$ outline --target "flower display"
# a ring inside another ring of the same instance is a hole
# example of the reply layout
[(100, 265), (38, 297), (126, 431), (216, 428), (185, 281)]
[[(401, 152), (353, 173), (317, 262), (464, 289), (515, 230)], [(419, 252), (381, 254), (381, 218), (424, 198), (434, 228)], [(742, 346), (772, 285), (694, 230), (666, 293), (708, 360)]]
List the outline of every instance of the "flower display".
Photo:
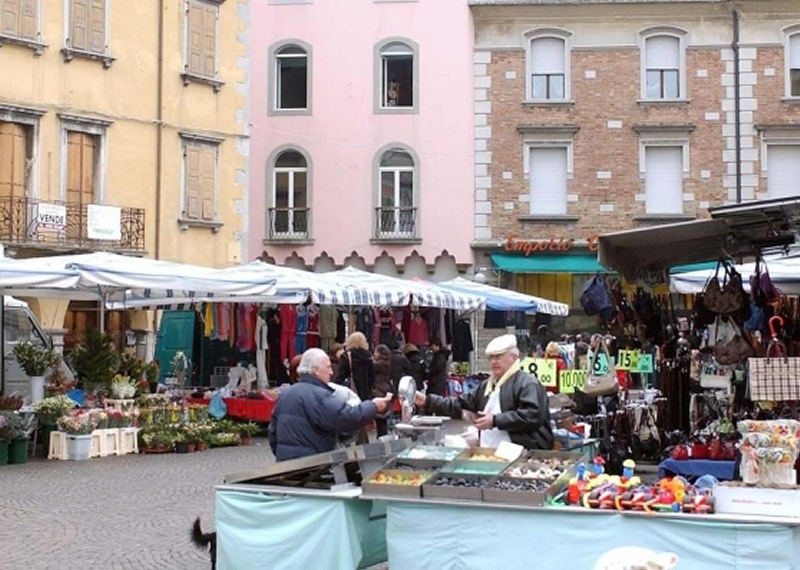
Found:
[(43, 399), (33, 404), (34, 410), (39, 418), (41, 424), (48, 425), (54, 425), (58, 420), (62, 416), (67, 412), (77, 406), (76, 402), (64, 395), (58, 395)]
[(173, 357), (171, 361), (172, 368), (174, 373), (186, 371), (188, 369), (189, 361), (186, 355), (183, 351), (177, 351)]
[(58, 424), (60, 431), (64, 432), (69, 435), (90, 435), (96, 428), (96, 422), (92, 416), (92, 414), (80, 413), (72, 415), (64, 416), (58, 420)]
[(117, 374), (112, 378), (111, 387), (111, 391), (113, 396), (118, 399), (131, 399), (136, 395), (137, 387), (136, 382), (129, 377), (121, 374)]
[(22, 342), (14, 346), (13, 352), (20, 365), (26, 374), (31, 377), (35, 377), (44, 376), (49, 369), (56, 366), (59, 362), (59, 356), (51, 349), (39, 346), (31, 342)]
[(0, 396), (0, 410), (8, 410), (15, 411), (21, 408), (24, 404), (24, 400), (22, 396), (12, 394), (7, 396)]

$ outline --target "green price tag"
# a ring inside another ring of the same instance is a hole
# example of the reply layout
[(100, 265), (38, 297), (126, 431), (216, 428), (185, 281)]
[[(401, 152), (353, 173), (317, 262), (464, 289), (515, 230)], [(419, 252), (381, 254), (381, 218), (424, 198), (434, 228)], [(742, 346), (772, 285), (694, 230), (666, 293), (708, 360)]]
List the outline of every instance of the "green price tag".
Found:
[(640, 351), (636, 350), (620, 350), (618, 358), (617, 368), (623, 370), (627, 370), (631, 372), (638, 372), (639, 365), (638, 363), (640, 355)]
[(542, 385), (546, 387), (557, 387), (557, 368), (555, 360), (534, 358), (528, 357), (520, 362), (520, 369), (527, 372), (537, 378)]
[(643, 373), (653, 373), (654, 369), (653, 364), (653, 354), (640, 354), (638, 358), (638, 372)]
[(564, 370), (558, 375), (559, 385), (559, 392), (566, 394), (573, 394), (576, 388), (583, 390), (587, 373), (585, 370)]
[(601, 352), (593, 356), (591, 360), (591, 364), (594, 375), (601, 376), (608, 374), (610, 364), (607, 356), (605, 352)]

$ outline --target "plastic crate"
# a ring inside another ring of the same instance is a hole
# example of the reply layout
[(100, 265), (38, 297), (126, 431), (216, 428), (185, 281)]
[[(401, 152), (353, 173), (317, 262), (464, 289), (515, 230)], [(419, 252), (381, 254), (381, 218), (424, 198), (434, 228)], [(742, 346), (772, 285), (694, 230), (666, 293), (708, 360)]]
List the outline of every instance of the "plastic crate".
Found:
[(135, 453), (139, 453), (138, 444), (138, 432), (139, 428), (133, 427), (119, 428), (120, 436), (120, 455)]

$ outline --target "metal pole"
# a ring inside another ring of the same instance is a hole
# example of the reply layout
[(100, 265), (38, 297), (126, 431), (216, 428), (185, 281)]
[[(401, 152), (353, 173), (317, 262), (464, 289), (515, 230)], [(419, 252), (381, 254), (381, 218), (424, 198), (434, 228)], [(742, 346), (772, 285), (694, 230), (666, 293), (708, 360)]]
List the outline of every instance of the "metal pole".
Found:
[(6, 375), (6, 371), (5, 367), (6, 363), (5, 346), (5, 315), (4, 296), (0, 294), (0, 394), (5, 394)]

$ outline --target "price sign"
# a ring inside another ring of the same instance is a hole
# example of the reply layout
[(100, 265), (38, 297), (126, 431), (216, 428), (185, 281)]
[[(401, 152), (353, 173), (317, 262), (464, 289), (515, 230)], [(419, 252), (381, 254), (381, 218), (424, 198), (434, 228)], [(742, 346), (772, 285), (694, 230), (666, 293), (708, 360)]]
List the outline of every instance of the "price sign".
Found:
[(601, 376), (608, 374), (610, 364), (609, 363), (608, 357), (605, 352), (600, 352), (600, 353), (593, 355), (590, 360), (592, 369), (594, 375)]
[(521, 361), (520, 366), (522, 370), (535, 376), (544, 387), (557, 387), (557, 368), (555, 360), (534, 358), (529, 357)]
[(559, 375), (559, 389), (560, 393), (569, 394), (573, 394), (576, 388), (583, 390), (585, 384), (585, 380), (588, 372), (584, 370), (564, 370)]
[(639, 372), (639, 363), (640, 351), (636, 350), (620, 350), (618, 358), (617, 368), (623, 370), (627, 370), (631, 372)]
[(640, 354), (638, 360), (638, 372), (643, 373), (651, 373), (654, 371), (653, 364), (653, 354)]

